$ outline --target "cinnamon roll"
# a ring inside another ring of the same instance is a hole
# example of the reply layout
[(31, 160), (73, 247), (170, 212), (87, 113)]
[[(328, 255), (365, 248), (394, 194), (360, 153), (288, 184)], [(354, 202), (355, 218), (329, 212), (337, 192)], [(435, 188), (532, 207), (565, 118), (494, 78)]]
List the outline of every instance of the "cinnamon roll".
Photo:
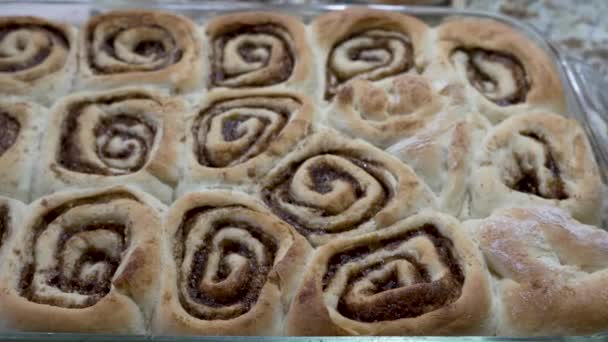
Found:
[(0, 194), (26, 202), (29, 201), (33, 165), (38, 152), (39, 138), (43, 118), (46, 113), (42, 107), (30, 102), (0, 99)]
[(121, 10), (106, 13), (92, 17), (86, 24), (80, 36), (79, 65), (79, 86), (89, 88), (110, 88), (122, 85), (135, 85), (144, 83), (161, 85), (179, 93), (190, 91), (198, 87), (202, 81), (202, 66), (201, 43), (196, 26), (189, 18), (170, 13), (152, 10)]
[(458, 80), (467, 86), (467, 96), (480, 112), (495, 122), (522, 111), (533, 108), (541, 108), (559, 113), (565, 113), (565, 96), (558, 73), (552, 61), (541, 48), (524, 36), (508, 26), (491, 20), (471, 19), (462, 19), (445, 22), (437, 28), (438, 43), (437, 54), (433, 59), (436, 65), (429, 67), (442, 75), (453, 73)]
[(308, 138), (276, 165), (261, 182), (260, 194), (268, 207), (277, 215), (290, 224), (314, 245), (323, 244), (337, 237), (358, 235), (385, 227), (399, 219), (413, 214), (423, 208), (436, 206), (436, 199), (429, 188), (414, 172), (411, 168), (384, 152), (364, 142), (349, 139), (332, 130), (322, 130)]
[(251, 183), (265, 174), (276, 161), (306, 135), (313, 119), (313, 108), (310, 100), (306, 97), (287, 92), (250, 90), (252, 91), (214, 91), (204, 98), (196, 113), (188, 123), (186, 142), (187, 147), (186, 164), (183, 181), (180, 185), (180, 189), (187, 188), (192, 184), (206, 183), (211, 184), (221, 183), (234, 184)]
[(353, 137), (360, 137), (379, 147), (384, 148), (397, 141), (414, 135), (422, 130), (434, 120), (441, 109), (442, 102), (438, 95), (433, 91), (429, 82), (421, 76), (405, 74), (394, 78), (390, 86), (386, 90), (366, 80), (354, 80), (343, 86), (338, 92), (336, 99), (327, 109), (324, 116), (329, 125)]
[[(440, 210), (455, 216), (460, 216), (463, 211), (469, 209), (465, 206), (468, 177), (471, 171), (472, 158), (476, 143), (482, 140), (490, 124), (483, 116), (472, 112), (464, 116), (453, 109), (449, 109), (446, 116), (433, 122), (430, 126), (418, 133), (389, 147), (387, 151), (413, 168), (415, 172), (421, 176), (437, 196)], [(457, 119), (449, 118), (456, 115)]]
[(563, 210), (552, 206), (503, 209), (486, 219), (469, 221), (465, 225), (477, 240), (490, 269), (498, 302), (496, 315), (498, 335), (520, 336), (543, 335), (548, 336), (593, 334), (608, 329), (608, 298), (606, 292), (608, 282), (608, 231), (579, 223)]
[(489, 319), (491, 305), (488, 275), (478, 250), (461, 229), (459, 222), (452, 217), (431, 211), (421, 213), (400, 221), (385, 229), (353, 238), (337, 239), (317, 249), (304, 274), (302, 282), (290, 308), (286, 324), (288, 335), (460, 335), (487, 334), (491, 328)]
[(68, 25), (58, 23), (41, 18), (25, 16), (0, 16), (0, 94), (26, 96), (49, 105), (58, 97), (68, 92), (76, 67), (76, 29)]
[(378, 81), (396, 76), (405, 73), (415, 73), (423, 70), (426, 62), (422, 52), (428, 29), (424, 23), (416, 18), (401, 14), (365, 8), (351, 8), (346, 10), (333, 12), (317, 17), (311, 25), (314, 38), (313, 45), (319, 52), (319, 59), (323, 61), (324, 99), (331, 100), (342, 86), (350, 80), (361, 79), (372, 81)]
[(306, 241), (288, 226), (265, 209), (262, 204), (242, 194), (232, 191), (215, 191), (189, 193), (175, 202), (171, 208), (166, 223), (167, 238), (164, 253), (164, 273), (161, 296), (153, 321), (153, 331), (158, 334), (225, 335), (275, 335), (281, 333), (282, 321), (311, 248)]
[(518, 206), (537, 204), (554, 205), (565, 209), (577, 219), (587, 223), (598, 223), (601, 217), (603, 183), (600, 178), (599, 171), (583, 129), (576, 121), (551, 113), (536, 112), (513, 116), (490, 130), (482, 141), (470, 176), (471, 212), (473, 217), (486, 217), (494, 210), (501, 207)]
[(242, 89), (256, 87), (266, 87), (276, 85), (308, 92), (311, 85), (313, 73), (312, 55), (308, 44), (304, 25), (296, 18), (271, 12), (248, 12), (224, 15), (213, 18), (205, 27), (211, 49), (209, 57), (208, 82), (210, 88), (221, 87)]
[(0, 282), (0, 317), (5, 328), (18, 331), (64, 332), (145, 333), (146, 321), (157, 298), (160, 267), (160, 253), (159, 246), (163, 205), (150, 196), (126, 187), (115, 187), (103, 189), (59, 192), (36, 201), (30, 205), (23, 226), (18, 230), (4, 261), (4, 268)]
[(119, 184), (135, 184), (165, 202), (169, 202), (172, 197), (172, 188), (178, 183), (178, 160), (181, 150), (180, 140), (185, 107), (181, 100), (142, 88), (124, 88), (119, 90), (78, 93), (60, 100), (52, 109), (50, 124), (44, 137), (41, 149), (41, 162), (34, 185), (34, 194), (39, 196), (67, 187), (95, 187)]

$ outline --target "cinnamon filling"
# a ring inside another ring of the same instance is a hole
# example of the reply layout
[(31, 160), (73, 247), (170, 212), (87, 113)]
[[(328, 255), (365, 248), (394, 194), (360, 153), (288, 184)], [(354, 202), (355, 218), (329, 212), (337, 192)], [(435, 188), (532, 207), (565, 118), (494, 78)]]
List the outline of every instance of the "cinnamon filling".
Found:
[[(294, 175), (306, 160), (292, 164), (269, 185), (262, 190), (263, 199), (266, 204), (275, 214), (288, 223), (305, 236), (312, 234), (325, 234), (330, 231), (323, 229), (314, 229), (308, 226), (304, 218), (296, 216), (284, 210), (279, 201), (281, 200), (290, 204), (302, 207), (309, 207), (321, 216), (325, 217), (337, 214), (330, 208), (325, 208), (318, 206), (314, 207), (309, 204), (295, 199), (291, 192), (290, 188)], [(367, 194), (356, 178), (340, 169), (320, 162), (307, 170), (311, 176), (313, 182), (311, 190), (323, 195), (333, 190), (333, 182), (340, 180), (349, 183), (357, 200)], [(334, 227), (333, 233), (350, 230), (362, 223), (366, 222), (382, 209), (392, 196), (392, 192), (381, 176), (381, 165), (343, 155), (339, 152), (328, 152), (325, 154), (340, 156), (364, 170), (380, 183), (383, 191), (380, 199), (371, 205), (362, 216), (358, 222), (345, 224), (339, 227)]]
[[(190, 274), (178, 273), (177, 283), (187, 282), (187, 293), (180, 292), (179, 296), (182, 307), (192, 316), (204, 320), (225, 320), (235, 318), (248, 312), (256, 303), (263, 287), (267, 281), (268, 275), (272, 268), (278, 248), (277, 243), (274, 238), (266, 233), (260, 228), (248, 223), (228, 217), (206, 223), (212, 226), (207, 232), (204, 238), (204, 242), (196, 252), (189, 268)], [(209, 265), (209, 257), (215, 236), (225, 228), (238, 228), (246, 231), (264, 246), (264, 262), (260, 262), (251, 249), (245, 244), (234, 239), (225, 239), (219, 244), (220, 252), (219, 263), (216, 274), (210, 282), (203, 279)], [(198, 207), (190, 210), (184, 214), (182, 223), (176, 235), (178, 241), (174, 245), (174, 255), (177, 265), (183, 265), (186, 245), (191, 230), (202, 216), (219, 208), (211, 207)], [(233, 271), (226, 261), (230, 255), (239, 255), (247, 261), (246, 267), (239, 274), (233, 275)], [(235, 307), (234, 310), (224, 312), (220, 311), (207, 312), (199, 309), (185, 298), (187, 297), (196, 303), (212, 308)], [(246, 209), (245, 207), (233, 206), (220, 209), (237, 208)], [(233, 286), (221, 286), (224, 281)], [(225, 281), (230, 277), (232, 282)]]
[[(272, 97), (250, 97), (223, 101), (215, 104), (201, 111), (195, 120), (192, 129), (194, 140), (194, 152), (200, 165), (217, 168), (230, 167), (244, 162), (255, 157), (265, 151), (270, 143), (274, 141), (288, 122), (292, 113), (290, 107), (300, 106), (298, 102), (290, 98), (281, 99), (289, 104), (285, 107), (280, 104), (273, 105), (276, 99)], [(216, 132), (215, 126), (219, 120), (220, 132)]]
[[(214, 38), (213, 43), (211, 81), (213, 86), (224, 85), (226, 80), (247, 74), (257, 70), (268, 68), (268, 72), (264, 73), (262, 77), (256, 77), (246, 81), (238, 85), (243, 87), (248, 86), (266, 86), (283, 82), (289, 78), (293, 71), (295, 65), (294, 54), (294, 50), (292, 44), (289, 40), (290, 34), (281, 27), (274, 24), (261, 24), (259, 25), (244, 25), (234, 30), (221, 34)], [(241, 36), (249, 36), (266, 36), (271, 37), (282, 45), (283, 54), (281, 60), (275, 61), (276, 65), (269, 65), (273, 54), (282, 53), (279, 51), (273, 51), (273, 46), (266, 42), (255, 42), (255, 39), (247, 40), (242, 43), (237, 47), (236, 52), (241, 59), (245, 62), (254, 65), (258, 65), (254, 68), (247, 68), (236, 70), (229, 70), (224, 67), (226, 56), (226, 45), (233, 40)]]
[[(371, 29), (361, 32), (357, 32), (337, 43), (332, 47), (326, 64), (326, 87), (324, 96), (325, 100), (331, 100), (337, 92), (340, 86), (352, 79), (363, 79), (374, 81), (406, 72), (414, 67), (413, 52), (413, 47), (409, 39), (406, 35), (396, 32), (377, 29)], [(340, 69), (336, 69), (334, 63), (337, 63), (339, 51), (345, 48), (344, 57), (354, 65), (363, 62), (368, 64), (365, 68), (359, 67), (350, 67), (346, 65), (340, 65)]]
[[(350, 262), (355, 262), (381, 250), (390, 250), (395, 248), (400, 244), (415, 237), (423, 236), (430, 240), (436, 248), (440, 261), (449, 271), (439, 279), (432, 280), (427, 270), (414, 255), (403, 254), (393, 255), (375, 263), (364, 269), (348, 275), (348, 284), (338, 303), (337, 311), (347, 318), (368, 323), (416, 317), (438, 309), (456, 301), (460, 297), (465, 276), (462, 269), (452, 252), (453, 245), (451, 241), (442, 235), (433, 225), (427, 224), (417, 229), (408, 231), (400, 236), (387, 239), (352, 248), (334, 255), (328, 261), (327, 270), (322, 279), (323, 290), (329, 285), (339, 269)], [(374, 281), (375, 290), (366, 294), (375, 297), (374, 302), (351, 302), (345, 294), (350, 292), (354, 283), (393, 260), (406, 260), (413, 266), (415, 273), (408, 286), (402, 285), (397, 275), (393, 271), (383, 278)]]
[[(15, 23), (0, 27), (0, 42), (4, 40), (9, 33), (21, 30), (42, 33), (47, 39), (46, 45), (38, 47), (36, 54), (32, 57), (26, 60), (23, 60), (17, 63), (0, 63), (0, 72), (13, 73), (29, 69), (42, 63), (50, 55), (53, 45), (56, 44), (68, 50), (70, 47), (68, 39), (62, 31), (52, 26), (47, 25), (27, 24), (19, 24)], [(17, 49), (21, 51), (25, 50), (26, 46), (25, 42), (19, 42)], [(12, 57), (9, 55), (5, 55), (0, 48), (0, 60)]]
[[(80, 146), (78, 135), (80, 128), (79, 118), (89, 105), (107, 105), (130, 100), (153, 100), (144, 94), (130, 94), (127, 95), (94, 101), (86, 101), (75, 104), (69, 107), (68, 114), (63, 122), (60, 141), (61, 147), (58, 152), (57, 160), (60, 165), (67, 169), (78, 172), (91, 174), (110, 175), (129, 173), (138, 171), (147, 163), (157, 131), (155, 125), (141, 117), (127, 114), (127, 113), (101, 118), (95, 128), (93, 133), (97, 141), (89, 143), (97, 146), (95, 152), (99, 159), (106, 167), (101, 166), (86, 159), (83, 150), (89, 146)], [(140, 129), (128, 129), (138, 125)], [(125, 161), (134, 157), (135, 161)], [(119, 174), (112, 170), (120, 170)], [(119, 162), (124, 161), (124, 165)]]
[(543, 146), (545, 163), (544, 167), (550, 171), (550, 177), (542, 187), (538, 175), (538, 170), (534, 170), (523, 162), (522, 157), (516, 154), (514, 155), (520, 174), (518, 178), (513, 182), (509, 182), (506, 184), (514, 190), (531, 194), (548, 199), (554, 199), (563, 200), (569, 198), (562, 178), (561, 179), (560, 170), (549, 145), (546, 140), (539, 135), (533, 132), (520, 132), (521, 135), (532, 139)]
[[(40, 217), (37, 223), (33, 225), (33, 237), (28, 243), (27, 251), (31, 251), (32, 257), (23, 267), (18, 288), (20, 295), (33, 302), (64, 307), (88, 307), (93, 305), (110, 292), (112, 277), (120, 264), (121, 260), (110, 256), (104, 252), (91, 247), (84, 252), (76, 262), (73, 274), (79, 275), (84, 265), (97, 264), (104, 264), (106, 271), (101, 278), (97, 277), (89, 279), (78, 277), (69, 277), (59, 268), (55, 270), (53, 275), (49, 279), (47, 285), (57, 288), (60, 292), (75, 293), (89, 296), (86, 302), (77, 306), (71, 306), (59, 301), (50, 301), (39, 297), (32, 286), (32, 282), (36, 269), (36, 261), (35, 245), (40, 235), (47, 229), (50, 224), (69, 211), (77, 207), (95, 204), (102, 204), (117, 200), (124, 199), (139, 201), (136, 197), (126, 192), (119, 191), (82, 198), (66, 202), (50, 210)], [(120, 256), (130, 241), (125, 224), (121, 222), (91, 222), (77, 227), (69, 227), (61, 235), (58, 242), (59, 247), (55, 256), (58, 261), (58, 267), (62, 267), (64, 263), (62, 252), (67, 241), (72, 237), (83, 232), (88, 232), (98, 230), (107, 230), (115, 233), (122, 238), (121, 244), (122, 249), (116, 253)]]
[(10, 216), (9, 209), (7, 205), (0, 205), (0, 247), (3, 245), (6, 238), (9, 234), (10, 224), (11, 217)]
[(0, 156), (2, 156), (7, 150), (13, 146), (17, 139), (20, 132), (21, 125), (20, 125), (19, 121), (14, 118), (7, 113), (0, 111)]
[[(466, 54), (466, 73), (470, 83), (480, 92), (486, 97), (500, 106), (507, 106), (525, 102), (527, 94), (531, 88), (524, 68), (520, 62), (514, 57), (508, 54), (476, 48), (470, 49), (459, 48), (454, 51), (452, 55), (459, 54)], [(505, 69), (509, 73), (504, 73)]]

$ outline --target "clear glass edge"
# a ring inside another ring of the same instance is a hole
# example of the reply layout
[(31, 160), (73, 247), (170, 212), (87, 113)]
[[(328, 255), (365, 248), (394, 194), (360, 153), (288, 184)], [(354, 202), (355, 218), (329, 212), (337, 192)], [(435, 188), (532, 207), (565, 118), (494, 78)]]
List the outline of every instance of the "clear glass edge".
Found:
[[(439, 7), (395, 5), (332, 3), (315, 2), (308, 4), (299, 4), (287, 3), (279, 0), (265, 2), (185, 0), (150, 1), (134, 0), (29, 0), (25, 1), (13, 0), (0, 0), (0, 7), (10, 5), (72, 5), (88, 11), (143, 7), (179, 11), (191, 10), (217, 12), (232, 12), (252, 10), (271, 10), (295, 13), (319, 13), (344, 9), (351, 6), (360, 6), (391, 11), (397, 11), (419, 17), (438, 17), (442, 20), (454, 16), (472, 16), (497, 20), (509, 25), (522, 32), (537, 43), (554, 61), (565, 89), (569, 113), (581, 123), (589, 137), (597, 160), (601, 167), (604, 181), (608, 180), (607, 168), (608, 164), (608, 150), (602, 147), (592, 126), (585, 115), (590, 106), (590, 100), (586, 98), (586, 86), (582, 83), (571, 61), (560, 48), (546, 40), (538, 30), (531, 25), (504, 15), (474, 10)], [(356, 341), (367, 342), (398, 342), (423, 341), (427, 342), (468, 341), (490, 342), (495, 341), (608, 341), (608, 332), (585, 336), (498, 337), (494, 336), (361, 336), (340, 337), (328, 336), (305, 337), (283, 336), (174, 336), (55, 333), (0, 332), (0, 341), (91, 341), (95, 342), (108, 341), (133, 342), (148, 341), (167, 342), (184, 341), (189, 342), (234, 341), (253, 342), (260, 341), (277, 342), (281, 341), (308, 342)], [(608, 111), (608, 107), (598, 109)]]

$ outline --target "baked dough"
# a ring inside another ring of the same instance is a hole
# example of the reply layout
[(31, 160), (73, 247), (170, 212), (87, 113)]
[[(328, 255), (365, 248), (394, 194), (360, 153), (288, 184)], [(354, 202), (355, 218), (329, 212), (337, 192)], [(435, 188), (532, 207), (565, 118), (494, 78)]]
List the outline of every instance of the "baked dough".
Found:
[(244, 12), (217, 16), (210, 20), (204, 27), (209, 48), (207, 52), (207, 83), (209, 88), (227, 88), (244, 89), (276, 86), (281, 89), (287, 88), (307, 93), (313, 90), (314, 83), (313, 60), (304, 25), (298, 18), (271, 12)]
[(438, 207), (444, 212), (455, 216), (459, 216), (468, 209), (466, 204), (468, 185), (468, 177), (472, 171), (472, 158), (478, 142), (482, 140), (491, 125), (486, 118), (476, 113), (462, 114), (459, 108), (447, 107), (431, 125), (418, 133), (387, 148), (387, 152), (395, 156), (413, 169), (429, 186), (437, 196), (439, 203)]
[(261, 182), (259, 192), (267, 206), (277, 215), (292, 225), (315, 246), (326, 243), (338, 237), (353, 236), (376, 230), (387, 226), (404, 217), (412, 215), (424, 208), (436, 208), (437, 201), (431, 190), (417, 174), (409, 167), (390, 155), (362, 141), (350, 139), (331, 129), (322, 129), (305, 140), (277, 164)]
[(498, 335), (518, 336), (549, 335), (553, 336), (590, 334), (608, 329), (608, 298), (606, 291), (608, 284), (608, 231), (576, 222), (567, 212), (552, 206), (517, 208), (502, 210), (485, 219), (469, 221), (466, 226), (479, 243), (492, 274), (498, 305), (495, 313)]
[(26, 202), (30, 200), (30, 189), (32, 178), (34, 162), (38, 155), (40, 132), (45, 121), (46, 109), (32, 102), (17, 100), (0, 99), (0, 194)]
[(202, 66), (201, 39), (196, 26), (191, 20), (180, 15), (154, 10), (117, 10), (91, 17), (81, 32), (79, 40), (80, 44), (78, 60), (79, 68), (77, 86), (80, 90), (85, 89), (113, 88), (124, 85), (138, 85), (144, 83), (156, 85), (180, 93), (194, 90), (202, 84)]
[(601, 218), (604, 187), (600, 177), (599, 170), (582, 127), (575, 121), (556, 114), (541, 112), (537, 112), (513, 116), (490, 130), (480, 144), (470, 176), (471, 215), (476, 218), (485, 217), (498, 208), (539, 204), (552, 205), (566, 209), (577, 219), (590, 224), (598, 224)]
[(28, 16), (0, 16), (0, 70), (0, 94), (24, 96), (46, 104), (52, 103), (57, 97), (65, 94), (69, 91), (76, 68), (76, 29), (70, 26), (41, 18)]
[(171, 208), (166, 223), (166, 232), (163, 256), (163, 274), (161, 299), (158, 304), (153, 322), (153, 330), (155, 334), (206, 335), (281, 335), (284, 316), (311, 248), (306, 241), (288, 226), (265, 209), (262, 204), (243, 194), (232, 191), (204, 191), (190, 193), (177, 200)]
[(170, 202), (178, 179), (178, 163), (182, 148), (181, 141), (185, 108), (185, 104), (179, 98), (166, 96), (161, 93), (143, 88), (123, 88), (118, 90), (77, 93), (62, 99), (51, 109), (50, 122), (42, 143), (40, 161), (34, 183), (34, 196), (39, 197), (57, 190), (70, 187), (98, 187), (119, 184), (134, 184), (165, 202)]
[(251, 185), (265, 175), (274, 164), (292, 148), (296, 143), (307, 135), (313, 120), (313, 105), (307, 97), (284, 91), (251, 90), (247, 91), (219, 90), (208, 94), (190, 117), (187, 124), (186, 137), (185, 170), (178, 192), (182, 193), (192, 185), (203, 184), (215, 186), (220, 184), (233, 185), (246, 184)]
[(555, 68), (554, 64), (544, 51), (533, 42), (507, 25), (492, 20), (474, 19), (460, 19), (446, 22), (436, 28), (437, 33), (436, 54), (431, 58), (433, 62), (428, 71), (430, 76), (441, 78), (451, 74), (467, 87), (467, 97), (475, 109), (494, 122), (500, 121), (510, 116), (532, 109), (542, 109), (562, 114), (566, 112), (565, 96), (558, 72)]
[(289, 335), (461, 335), (491, 334), (491, 295), (487, 271), (477, 248), (464, 233), (458, 220), (445, 214), (427, 211), (397, 222), (390, 227), (354, 238), (337, 239), (317, 249), (305, 272), (299, 289), (293, 301), (286, 323), (286, 330)]
[(36, 201), (27, 208), (27, 215), (22, 226), (16, 233), (3, 260), (4, 266), (0, 279), (0, 318), (5, 329), (37, 332), (136, 333), (141, 334), (146, 332), (146, 322), (157, 299), (160, 264), (160, 250), (161, 217), (165, 207), (151, 196), (126, 187), (115, 187), (102, 189), (60, 192)]
[(310, 27), (313, 37), (311, 41), (321, 65), (318, 69), (323, 73), (317, 77), (321, 82), (324, 100), (331, 100), (336, 94), (341, 86), (350, 80), (359, 79), (378, 81), (406, 73), (414, 73), (421, 72), (427, 62), (424, 51), (429, 29), (423, 22), (413, 17), (393, 12), (354, 7), (341, 11), (330, 12), (319, 16), (311, 23)]

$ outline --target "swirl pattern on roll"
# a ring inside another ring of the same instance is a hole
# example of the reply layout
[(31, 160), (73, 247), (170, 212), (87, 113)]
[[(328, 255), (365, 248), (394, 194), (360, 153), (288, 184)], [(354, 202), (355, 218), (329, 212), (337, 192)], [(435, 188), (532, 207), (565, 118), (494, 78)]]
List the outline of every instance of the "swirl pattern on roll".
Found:
[(200, 207), (192, 209), (185, 213), (176, 237), (177, 241), (174, 247), (178, 270), (179, 299), (183, 308), (191, 315), (203, 320), (229, 320), (247, 314), (256, 303), (274, 265), (280, 242), (266, 227), (267, 217), (249, 208), (236, 205), (220, 207)]
[(160, 111), (159, 102), (153, 97), (144, 92), (131, 91), (124, 94), (103, 96), (93, 99), (76, 100), (67, 107), (67, 115), (63, 118), (58, 159), (60, 165), (70, 170), (83, 173), (106, 175), (122, 175), (132, 173), (142, 169), (151, 158), (151, 154), (159, 138), (159, 121), (149, 115), (154, 111)]
[(147, 72), (160, 70), (180, 62), (188, 50), (195, 42), (189, 27), (182, 22), (183, 18), (170, 14), (150, 11), (118, 11), (95, 17), (88, 23), (84, 48), (89, 67), (97, 74), (116, 74), (132, 72)]
[(282, 133), (296, 111), (303, 105), (295, 98), (264, 95), (229, 99), (216, 102), (199, 113), (193, 125), (192, 132), (194, 139), (194, 150), (199, 164), (209, 167), (220, 168), (228, 167), (240, 164), (262, 153)]
[(368, 231), (373, 230), (372, 226), (379, 225), (396, 219), (395, 215), (412, 211), (419, 205), (433, 206), (434, 198), (424, 183), (420, 181), (411, 169), (370, 146), (349, 142), (329, 131), (324, 131), (314, 136), (298, 151), (286, 157), (267, 177), (263, 185), (262, 195), (267, 205), (279, 216), (316, 244), (325, 242), (333, 235), (354, 234), (358, 231)]
[(234, 30), (227, 31), (212, 38), (213, 42), (212, 67), (211, 81), (213, 86), (236, 87), (261, 87), (281, 83), (290, 78), (296, 63), (294, 53), (293, 39), (290, 33), (284, 28), (275, 24), (260, 24), (258, 25), (244, 25)]
[(505, 53), (486, 50), (480, 48), (470, 49), (469, 50), (460, 48), (455, 50), (452, 54), (452, 61), (466, 76), (471, 85), (487, 98), (492, 101), (501, 106), (506, 106), (521, 103), (526, 101), (526, 97), (530, 87), (527, 74), (522, 64), (514, 57)]
[(33, 227), (33, 233), (27, 242), (28, 252), (32, 254), (22, 271), (18, 290), (22, 296), (33, 302), (68, 308), (83, 308), (92, 306), (108, 294), (113, 285), (114, 275), (122, 260), (130, 239), (128, 231), (131, 219), (107, 210), (113, 201), (138, 201), (135, 197), (129, 193), (117, 191), (68, 201), (48, 211), (39, 217)]
[(71, 48), (68, 36), (61, 26), (35, 17), (5, 17), (0, 19), (0, 73), (13, 77), (24, 82), (33, 82), (47, 75), (62, 69), (68, 57)]
[(336, 297), (337, 311), (345, 317), (362, 322), (390, 321), (405, 318), (416, 317), (448, 305), (460, 297), (465, 275), (452, 251), (452, 242), (431, 225), (421, 227), (390, 238), (380, 240), (373, 244), (363, 244), (335, 254), (330, 258), (322, 282), (324, 291), (340, 295)]
[(414, 56), (413, 48), (410, 38), (405, 34), (395, 31), (380, 29), (371, 29), (356, 33), (334, 45), (329, 54), (326, 67), (326, 80), (325, 99), (329, 101), (336, 93), (341, 85), (352, 79), (362, 79), (374, 81), (393, 76), (407, 71), (414, 67)]
[(18, 120), (14, 118), (9, 114), (5, 112), (0, 107), (0, 157), (9, 149), (15, 144), (19, 135), (20, 131), (21, 125)]
[(7, 236), (9, 233), (11, 221), (10, 212), (9, 206), (5, 204), (1, 203), (0, 204), (0, 248), (3, 246)]

